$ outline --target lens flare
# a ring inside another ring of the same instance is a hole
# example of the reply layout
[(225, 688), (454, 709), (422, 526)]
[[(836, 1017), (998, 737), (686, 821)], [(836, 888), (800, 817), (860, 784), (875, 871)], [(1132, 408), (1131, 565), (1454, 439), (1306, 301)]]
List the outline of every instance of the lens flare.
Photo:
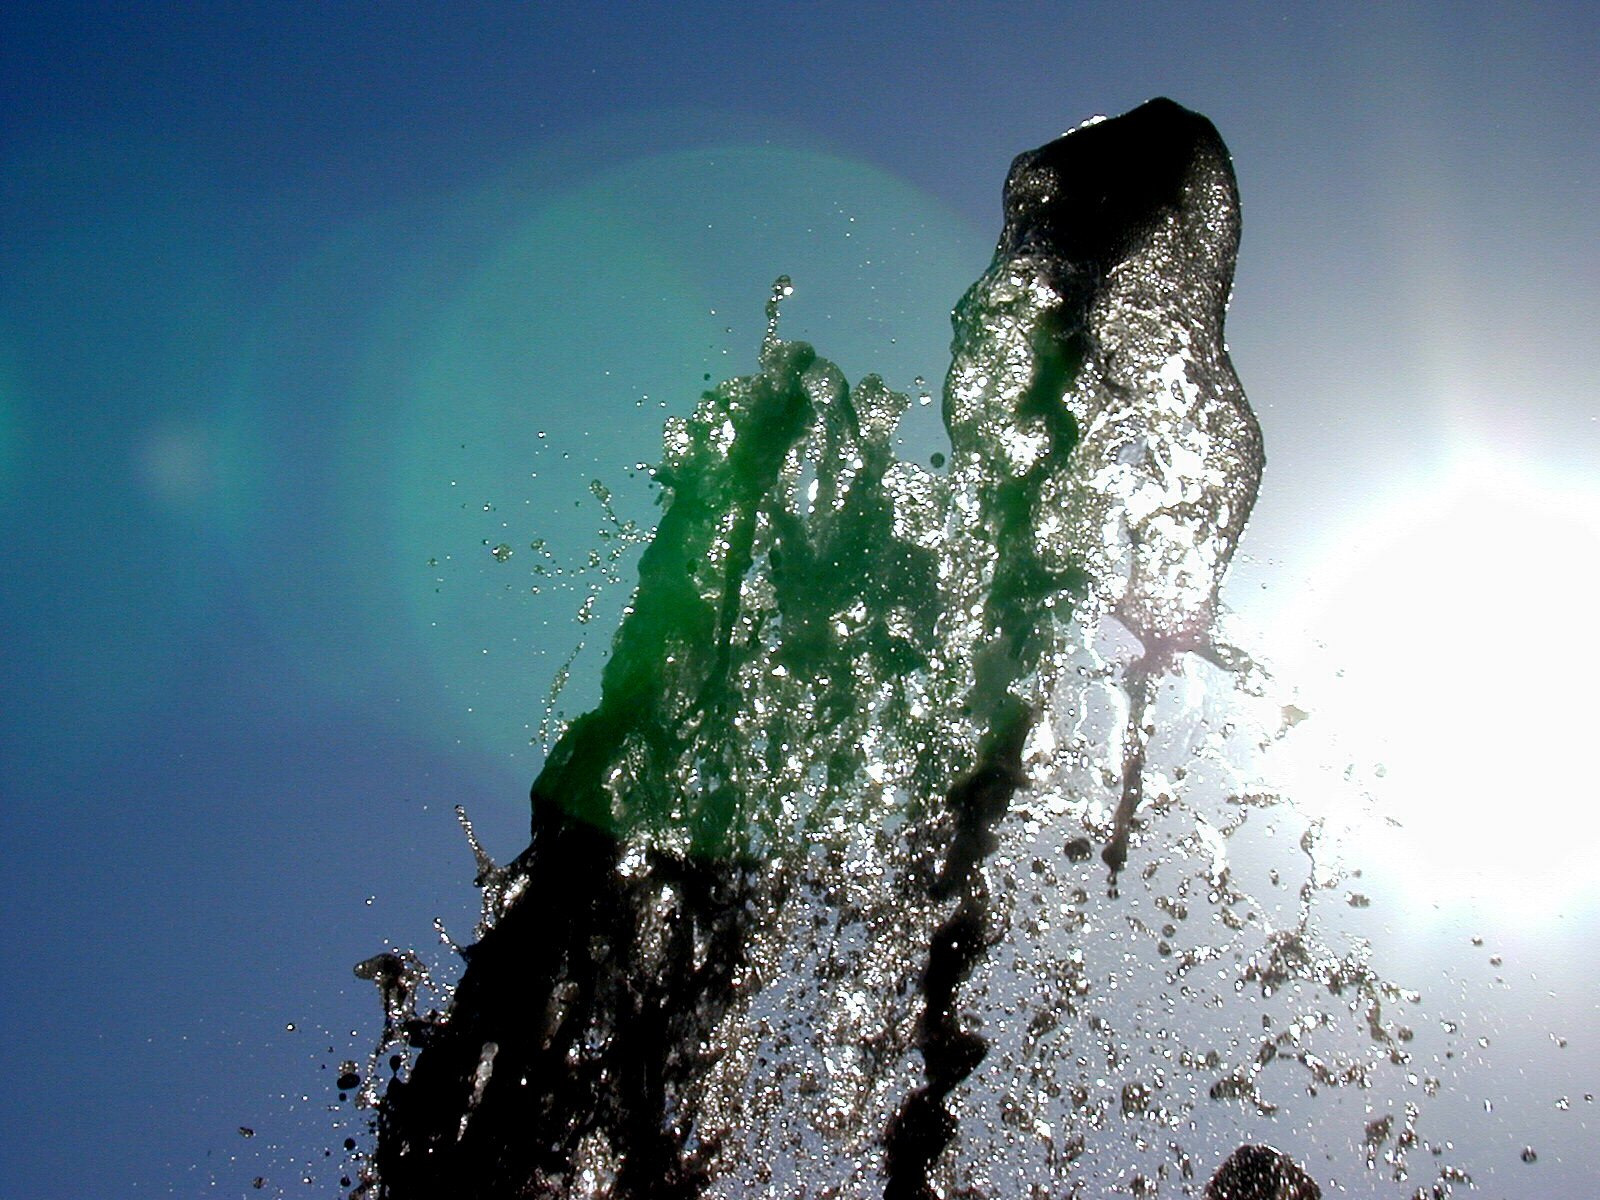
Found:
[(1332, 670), (1322, 697), (1307, 702), (1324, 743), (1342, 744), (1352, 772), (1367, 771), (1381, 831), (1369, 848), (1388, 857), (1407, 893), (1442, 908), (1475, 901), (1505, 916), (1548, 916), (1595, 893), (1591, 849), (1600, 833), (1600, 806), (1582, 754), (1596, 726), (1600, 649), (1592, 635), (1593, 596), (1600, 581), (1600, 496), (1591, 484), (1535, 474), (1508, 460), (1481, 454), (1464, 458), (1429, 486), (1384, 504), (1338, 539), (1291, 617), (1292, 634), (1277, 641), (1289, 676)]
[[(300, 676), (362, 704), (398, 696), (397, 716), (421, 735), (470, 745), (507, 772), (501, 793), (516, 797), (537, 765), (551, 686), (582, 639), (595, 632), (559, 706), (576, 714), (593, 702), (594, 668), (629, 591), (626, 583), (590, 593), (603, 576), (584, 565), (609, 553), (610, 516), (592, 487), (612, 493), (616, 512), (646, 528), (656, 519), (646, 474), (633, 465), (656, 460), (661, 412), (690, 410), (700, 390), (744, 367), (759, 342), (760, 301), (779, 272), (793, 273), (797, 292), (785, 310), (785, 333), (829, 334), (844, 364), (872, 363), (908, 392), (946, 359), (947, 304), (989, 252), (985, 240), (913, 188), (872, 167), (809, 150), (772, 145), (721, 145), (654, 153), (575, 177), (557, 175), (539, 156), (482, 187), (360, 221), (305, 259), (258, 330), (240, 388), (238, 424), (266, 426), (259, 469), (278, 538), (292, 541), (293, 571), (271, 570), (263, 584)], [(186, 446), (161, 443), (150, 457), (159, 479), (185, 481)], [(377, 678), (373, 662), (405, 661), (405, 679)], [(631, 559), (612, 575), (631, 580)], [(932, 405), (915, 410), (932, 426)]]

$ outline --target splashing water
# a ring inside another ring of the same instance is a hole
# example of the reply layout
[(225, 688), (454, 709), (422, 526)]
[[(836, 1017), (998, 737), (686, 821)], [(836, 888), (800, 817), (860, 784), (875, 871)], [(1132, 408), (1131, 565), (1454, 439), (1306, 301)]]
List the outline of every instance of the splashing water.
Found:
[[(1212, 639), (1218, 592), (1264, 467), (1260, 432), (1224, 350), (1222, 329), (1238, 237), (1238, 202), (1228, 153), (1208, 121), (1164, 100), (1020, 155), (1006, 184), (1005, 223), (993, 264), (958, 304), (942, 409), (951, 449), (942, 473), (895, 459), (890, 438), (909, 400), (870, 375), (853, 384), (809, 346), (778, 336), (788, 277), (774, 284), (757, 373), (708, 390), (690, 417), (669, 419), (657, 477), (667, 501), (603, 675), (600, 705), (564, 728), (532, 790), (532, 843), (516, 861), (497, 867), (468, 832), (484, 892), (483, 918), (445, 1015), (417, 1017), (415, 961), (390, 953), (357, 968), (384, 989), (386, 1050), (402, 1040), (419, 1053), (376, 1103), (379, 1139), (363, 1187), (383, 1195), (657, 1197), (1195, 1195), (1232, 1148), (1259, 1135), (1336, 1152), (1312, 1170), (1335, 1188), (1371, 1170), (1406, 1179), (1436, 1079), (1412, 1063), (1416, 996), (1381, 978), (1328, 914), (1346, 901), (1324, 831), (1261, 783), (1264, 761), (1298, 722), (1247, 656)], [(1316, 1194), (1296, 1167), (1258, 1146), (1229, 1160), (1235, 1176)]]

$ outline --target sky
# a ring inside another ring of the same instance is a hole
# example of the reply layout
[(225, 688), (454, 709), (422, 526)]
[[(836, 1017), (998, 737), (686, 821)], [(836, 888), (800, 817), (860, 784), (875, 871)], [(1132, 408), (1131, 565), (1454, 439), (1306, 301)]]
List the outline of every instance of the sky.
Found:
[[(705, 382), (751, 370), (772, 278), (793, 277), (783, 328), (859, 375), (936, 392), (947, 361), (949, 307), (989, 262), (1010, 158), (1096, 115), (1164, 94), (1211, 117), (1233, 152), (1245, 213), (1229, 347), (1267, 436), (1268, 473), (1228, 589), (1230, 633), (1305, 685), (1312, 715), (1374, 765), (1408, 830), (1373, 839), (1378, 954), (1481, 1018), (1492, 1042), (1448, 1110), (1493, 1195), (1591, 1192), (1600, 1020), (1588, 966), (1600, 941), (1595, 782), (1584, 757), (1599, 706), (1587, 603), (1600, 557), (1598, 16), (1590, 5), (1111, 4), (731, 5), (38, 4), (16, 0), (0, 11), (0, 689), (0, 908), (10, 1012), (0, 1036), (0, 1195), (229, 1195), (326, 1193), (338, 1180), (337, 1063), (372, 1040), (378, 999), (349, 969), (384, 945), (429, 943), (435, 916), (465, 937), (477, 907), (458, 803), (501, 859), (521, 850), (546, 713), (582, 710), (625, 591), (605, 557), (653, 513), (645, 474), (665, 415), (687, 412)], [(551, 683), (580, 643), (567, 690), (550, 705)]]

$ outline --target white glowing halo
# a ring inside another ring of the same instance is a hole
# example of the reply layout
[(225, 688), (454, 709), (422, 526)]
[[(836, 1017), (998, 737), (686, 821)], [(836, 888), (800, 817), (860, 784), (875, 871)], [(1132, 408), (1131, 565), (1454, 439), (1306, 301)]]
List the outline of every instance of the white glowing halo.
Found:
[[(1600, 790), (1584, 753), (1600, 733), (1600, 643), (1594, 624), (1600, 585), (1600, 478), (1566, 477), (1479, 450), (1459, 456), (1447, 469), (1375, 504), (1330, 541), (1308, 574), (1309, 582), (1279, 618), (1267, 644), (1282, 678), (1303, 683), (1312, 718), (1289, 752), (1324, 774), (1341, 756), (1370, 790), (1376, 815), (1361, 854), (1384, 859), (1409, 899), (1446, 908), (1467, 900), (1487, 904), (1505, 915), (1537, 916), (1600, 893), (1595, 847), (1600, 844)], [(1314, 808), (1321, 788), (1308, 769), (1298, 773), (1297, 787)]]

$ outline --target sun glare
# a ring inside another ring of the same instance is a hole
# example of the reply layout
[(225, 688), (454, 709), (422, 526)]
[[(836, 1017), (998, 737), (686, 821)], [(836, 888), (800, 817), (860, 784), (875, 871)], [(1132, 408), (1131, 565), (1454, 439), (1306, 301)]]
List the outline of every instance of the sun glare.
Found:
[(1555, 481), (1482, 457), (1466, 460), (1429, 486), (1379, 506), (1329, 547), (1274, 641), (1287, 679), (1323, 678), (1323, 694), (1306, 696), (1321, 737), (1335, 739), (1355, 771), (1368, 771), (1380, 823), (1363, 851), (1384, 858), (1411, 898), (1443, 906), (1469, 899), (1509, 916), (1549, 915), (1600, 890), (1593, 867), (1600, 838), (1600, 787), (1588, 755), (1600, 733), (1600, 657), (1594, 615), (1600, 572), (1600, 489)]

